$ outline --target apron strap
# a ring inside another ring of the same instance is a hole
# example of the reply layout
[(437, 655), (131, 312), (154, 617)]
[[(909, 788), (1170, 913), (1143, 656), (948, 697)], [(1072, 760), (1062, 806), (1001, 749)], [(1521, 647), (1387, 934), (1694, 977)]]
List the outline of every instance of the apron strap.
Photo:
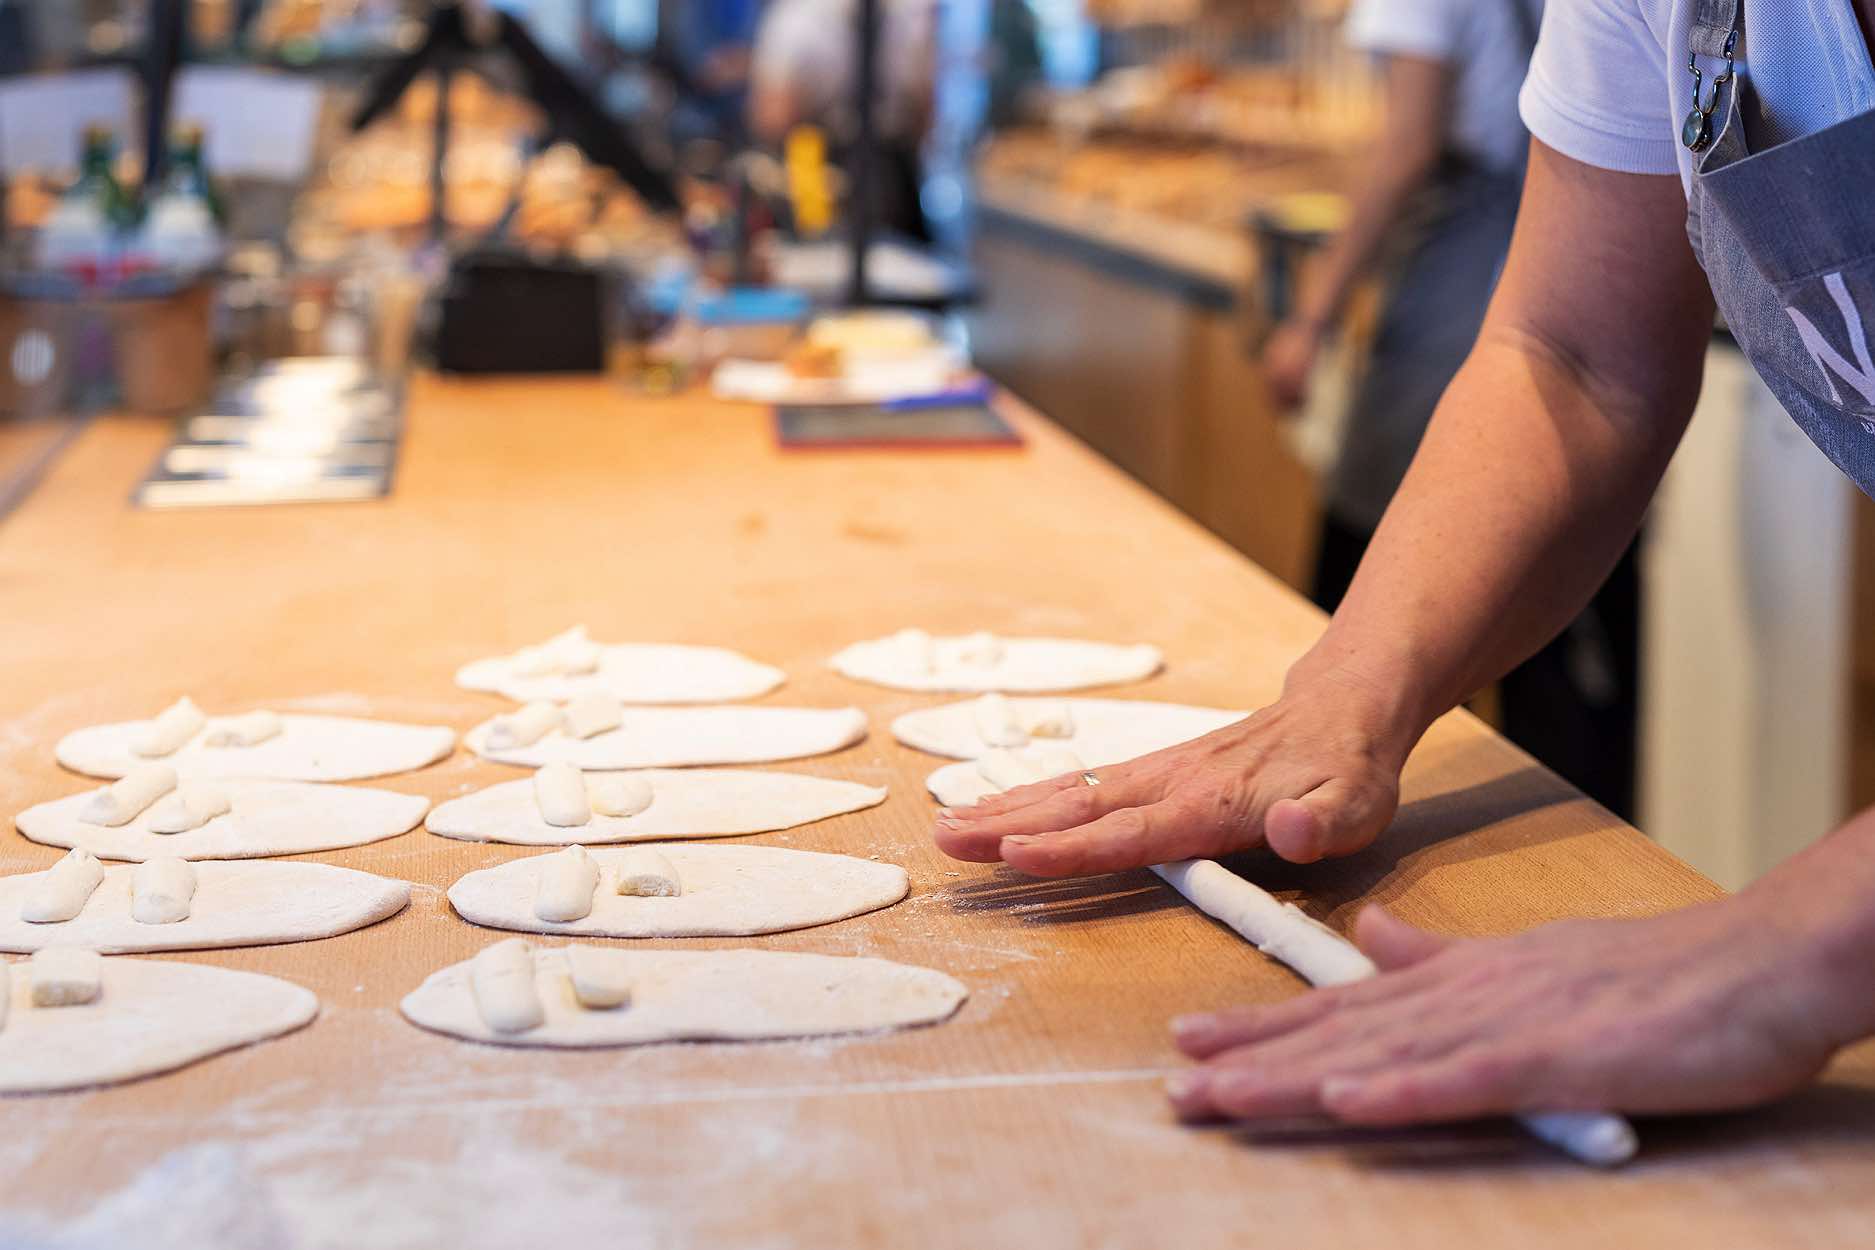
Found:
[(1696, 0), (1689, 35), (1689, 45), (1692, 53), (1712, 57), (1725, 57), (1728, 53), (1728, 41), (1734, 41), (1742, 23), (1743, 0)]

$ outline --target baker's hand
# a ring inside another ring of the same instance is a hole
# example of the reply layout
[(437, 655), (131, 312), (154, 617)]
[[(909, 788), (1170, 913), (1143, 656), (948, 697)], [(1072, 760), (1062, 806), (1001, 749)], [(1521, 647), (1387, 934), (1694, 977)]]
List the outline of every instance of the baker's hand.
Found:
[(1321, 330), (1306, 323), (1291, 321), (1279, 325), (1263, 347), (1260, 363), (1266, 382), (1276, 403), (1285, 410), (1293, 410), (1306, 401), (1311, 378), (1322, 340)]
[(1417, 930), (1375, 907), (1361, 914), (1356, 940), (1386, 972), (1371, 980), (1302, 995), (1274, 1005), (1178, 1019), (1173, 1025), (1177, 1044), (1203, 1066), (1172, 1077), (1167, 1090), (1179, 1114), (1191, 1119), (1327, 1115), (1355, 1125), (1395, 1125), (1544, 1110), (1607, 1110), (1657, 1113), (1736, 1108), (1770, 1099), (1808, 1082), (1858, 1029), (1846, 1020), (1844, 1001), (1860, 997), (1835, 984), (1822, 945), (1789, 916), (1745, 896), (1644, 920), (1563, 922), (1504, 939), (1451, 941)]
[(940, 811), (934, 839), (953, 858), (982, 862), (1002, 861), (1023, 872), (1044, 878), (1113, 872), (1187, 858), (1213, 857), (1265, 843), (1285, 858), (1298, 863), (1351, 853), (1373, 842), (1397, 809), (1399, 774), (1412, 738), (1386, 728), (1382, 719), (1364, 711), (1373, 701), (1342, 679), (1313, 681), (1244, 720), (1179, 746), (1094, 771), (1101, 784), (1089, 787), (1079, 772), (999, 794), (970, 807)]

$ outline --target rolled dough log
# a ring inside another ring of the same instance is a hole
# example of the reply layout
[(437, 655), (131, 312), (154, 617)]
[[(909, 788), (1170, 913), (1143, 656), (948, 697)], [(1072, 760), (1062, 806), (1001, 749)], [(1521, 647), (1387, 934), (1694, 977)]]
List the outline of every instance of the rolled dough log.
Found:
[(492, 722), (483, 722), (465, 736), (465, 744), (478, 755), (498, 762), (536, 768), (552, 762), (565, 762), (588, 771), (762, 763), (819, 755), (840, 750), (865, 738), (867, 717), (857, 708), (824, 709), (726, 706), (685, 708), (645, 707), (631, 709), (619, 728), (582, 740), (557, 731), (528, 746), (495, 750), (487, 742)]
[(19, 919), (24, 923), (37, 925), (58, 924), (71, 920), (80, 914), (105, 876), (105, 869), (91, 852), (75, 848), (43, 873), (35, 874), (33, 882), (23, 890), (18, 909)]
[(574, 845), (562, 851), (540, 857), (536, 868), (533, 913), (537, 919), (547, 922), (562, 923), (580, 920), (591, 913), (600, 878), (599, 866), (582, 846)]
[(488, 725), (487, 740), (490, 748), (506, 750), (530, 746), (552, 731), (564, 728), (565, 714), (558, 705), (545, 701), (533, 701), (514, 712), (495, 717)]
[(627, 704), (701, 704), (754, 698), (780, 686), (786, 677), (782, 671), (730, 650), (715, 647), (649, 644), (612, 644), (599, 647), (596, 669), (586, 673), (546, 672), (529, 675), (523, 672), (522, 653), (477, 661), (458, 670), (455, 682), (464, 688), (498, 694), (519, 702), (541, 699), (564, 702), (595, 693), (607, 694)]
[(192, 782), (163, 797), (150, 810), (147, 826), (151, 833), (178, 834), (200, 828), (211, 820), (232, 810), (232, 802), (224, 785), (218, 783)]
[(654, 848), (646, 846), (622, 849), (613, 857), (611, 877), (615, 892), (622, 895), (646, 897), (679, 897), (683, 892), (682, 878), (670, 861)]
[(621, 896), (613, 885), (626, 850), (590, 850), (602, 876), (588, 916), (565, 923), (542, 922), (535, 913), (537, 881), (550, 856), (531, 856), (465, 875), (448, 890), (449, 901), (466, 921), (487, 927), (532, 932), (618, 938), (662, 938), (757, 935), (813, 927), (864, 914), (900, 902), (910, 889), (907, 874), (897, 865), (845, 856), (754, 845), (659, 845), (681, 881), (682, 893), (675, 897)]
[[(283, 714), (280, 734), (252, 746), (207, 746), (203, 732), (164, 759), (184, 779), (260, 779), (336, 782), (393, 774), (421, 768), (450, 754), (456, 735), (448, 727), (411, 725), (343, 717)], [(80, 729), (66, 735), (56, 746), (56, 757), (64, 767), (86, 775), (107, 778), (122, 777), (143, 760), (133, 752), (131, 744), (150, 723), (132, 721)]]
[(577, 828), (590, 822), (593, 813), (587, 794), (586, 784), (579, 769), (564, 763), (550, 763), (537, 771), (533, 779), (534, 794), (537, 811), (544, 822), (558, 828)]
[(610, 694), (601, 692), (582, 696), (567, 703), (564, 708), (564, 730), (570, 737), (585, 739), (616, 728), (623, 722), (623, 707), (619, 700)]
[(165, 763), (148, 763), (134, 765), (123, 777), (91, 794), (83, 812), (84, 818), (90, 822), (109, 827), (122, 827), (178, 787), (178, 776), (173, 767)]
[(645, 772), (621, 774), (602, 774), (596, 781), (588, 783), (588, 793), (593, 810), (602, 815), (616, 817), (629, 817), (639, 815), (655, 802), (656, 794)]
[(871, 1032), (936, 1023), (951, 1017), (968, 995), (965, 985), (938, 971), (875, 959), (754, 950), (701, 951), (611, 950), (600, 952), (611, 973), (629, 981), (629, 998), (624, 1006), (595, 1010), (581, 1005), (573, 990), (565, 949), (540, 948), (533, 952), (545, 1022), (523, 1033), (503, 1034), (490, 1029), (479, 1015), (469, 987), (470, 963), (458, 963), (431, 975), (402, 1001), (403, 1016), (419, 1027), (469, 1040), (557, 1048), (621, 1046), (673, 1041), (743, 1041)]
[(290, 1032), (310, 1022), (318, 1012), (318, 999), (303, 988), (272, 977), (170, 961), (107, 959), (102, 961), (102, 990), (95, 1002), (79, 1007), (40, 1009), (30, 1003), (30, 979), (22, 971), (12, 976), (10, 1011), (0, 1035), (0, 1094), (51, 1092), (117, 1083), (172, 1070), (233, 1048)]
[(95, 1002), (102, 991), (102, 960), (96, 950), (66, 945), (44, 947), (34, 953), (29, 963), (28, 978), (30, 982), (29, 1001), (33, 1008), (58, 1008), (80, 1006)]
[(279, 715), (269, 710), (262, 709), (210, 723), (204, 741), (208, 746), (253, 746), (279, 735), (283, 727)]
[(600, 1010), (620, 1007), (630, 1000), (632, 961), (614, 949), (575, 944), (562, 948), (574, 996), (581, 1006), (590, 1010)]
[(132, 750), (139, 757), (158, 758), (170, 755), (199, 733), (207, 723), (205, 715), (186, 695), (164, 710), (145, 725), (132, 741)]
[[(1069, 748), (1093, 767), (1108, 766), (1196, 738), (1244, 718), (1246, 712), (1160, 702), (1085, 698), (1009, 698), (1004, 705), (1010, 719), (1032, 741), (1015, 746), (1053, 744)], [(981, 718), (989, 714), (979, 699), (919, 709), (900, 716), (890, 724), (895, 739), (917, 750), (961, 760), (975, 759), (1004, 744), (988, 741)], [(1067, 734), (1042, 732), (1056, 719), (1065, 720)]]
[[(595, 796), (593, 817), (584, 825), (569, 829), (547, 823), (536, 806), (533, 780), (508, 781), (436, 806), (425, 822), (430, 832), (444, 837), (525, 845), (600, 845), (668, 838), (729, 836), (782, 830), (875, 806), (886, 799), (886, 789), (792, 773), (721, 769), (693, 770), (685, 769), (624, 774), (616, 778), (598, 775), (587, 778), (588, 790)], [(630, 817), (605, 815), (597, 798), (608, 786), (631, 782), (648, 783), (652, 796), (650, 804)]]
[(831, 658), (831, 667), (850, 678), (896, 689), (926, 691), (1033, 693), (1072, 690), (1144, 680), (1162, 668), (1163, 654), (1153, 645), (1119, 645), (1056, 638), (1002, 638), (981, 634), (932, 639), (928, 666), (906, 641), (906, 633), (852, 644)]
[(482, 1025), (497, 1034), (506, 1035), (529, 1031), (545, 1022), (545, 1013), (536, 982), (536, 966), (532, 949), (523, 939), (504, 940), (482, 950), (469, 963), (471, 993)]
[(409, 831), (421, 821), (429, 806), (427, 798), (372, 788), (274, 781), (230, 781), (217, 784), (230, 799), (230, 810), (195, 829), (175, 834), (154, 833), (153, 822), (160, 804), (120, 828), (110, 828), (86, 822), (80, 815), (91, 795), (78, 794), (33, 806), (14, 818), (20, 833), (34, 841), (58, 847), (82, 847), (102, 858), (131, 861), (170, 856), (192, 860), (253, 858), (352, 847), (386, 839)]
[(82, 946), (109, 954), (272, 945), (325, 938), (362, 928), (400, 912), (409, 902), (408, 884), (367, 873), (309, 861), (277, 862), (203, 862), (194, 866), (195, 886), (186, 917), (170, 923), (140, 922), (133, 914), (135, 875), (154, 866), (108, 868), (86, 907), (73, 919), (60, 923), (30, 923), (21, 916), (22, 907), (47, 876), (45, 872), (0, 877), (0, 951), (27, 952), (62, 945)]
[[(1346, 984), (1376, 975), (1379, 970), (1357, 946), (1292, 904), (1285, 903), (1213, 861), (1197, 860), (1157, 865), (1152, 869), (1201, 910), (1239, 933), (1266, 955), (1286, 965), (1317, 987)], [(1593, 1112), (1527, 1113), (1518, 1117), (1520, 1123), (1535, 1136), (1583, 1162), (1598, 1166), (1618, 1166), (1633, 1157), (1639, 1146), (1633, 1127), (1622, 1116)]]
[(167, 857), (146, 861), (132, 869), (131, 916), (138, 923), (148, 925), (167, 925), (181, 922), (189, 916), (197, 884), (196, 874), (188, 862), (177, 858)]

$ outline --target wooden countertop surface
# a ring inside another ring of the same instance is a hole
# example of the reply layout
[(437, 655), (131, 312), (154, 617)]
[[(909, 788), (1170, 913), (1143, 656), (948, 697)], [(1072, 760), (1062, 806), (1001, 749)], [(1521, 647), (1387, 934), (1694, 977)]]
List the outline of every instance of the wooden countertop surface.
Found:
[[(179, 957), (286, 976), (319, 992), (323, 1016), (302, 1032), (119, 1089), (0, 1101), (0, 1245), (59, 1229), (75, 1244), (229, 1246), (881, 1246), (1557, 1246), (1843, 1246), (1875, 1227), (1875, 1052), (1857, 1051), (1814, 1090), (1768, 1112), (1643, 1125), (1642, 1160), (1612, 1176), (1557, 1160), (1501, 1124), (1393, 1135), (1181, 1129), (1167, 1116), (1159, 1079), (1179, 1064), (1164, 1028), (1173, 1013), (1294, 994), (1298, 983), (1145, 874), (1051, 884), (946, 860), (930, 847), (923, 777), (937, 762), (893, 743), (885, 725), (898, 712), (940, 700), (852, 685), (822, 666), (839, 644), (903, 627), (1050, 632), (1162, 644), (1169, 671), (1125, 694), (1239, 706), (1266, 699), (1320, 625), (1312, 609), (1048, 425), (1028, 419), (1026, 452), (778, 454), (763, 414), (692, 398), (638, 401), (596, 382), (418, 382), (395, 497), (381, 504), (164, 513), (133, 512), (124, 502), (166, 437), (159, 422), (97, 421), (0, 532), (0, 807), (7, 813), (87, 785), (51, 762), (56, 737), (75, 726), (142, 714), (187, 691), (211, 710), (259, 705), (471, 726), (502, 705), (451, 686), (456, 666), (586, 621), (598, 637), (725, 643), (787, 668), (791, 681), (769, 701), (866, 707), (874, 733), (842, 754), (784, 767), (892, 786), (884, 807), (755, 841), (889, 858), (912, 873), (913, 896), (895, 909), (756, 943), (774, 949), (875, 955), (950, 971), (973, 992), (956, 1019), (929, 1029), (858, 1039), (562, 1053), (482, 1047), (415, 1030), (395, 1005), (425, 975), (494, 939), (452, 916), (440, 892), (462, 873), (531, 852), (413, 835), (319, 858), (416, 882), (409, 911), (368, 930), (320, 943)], [(1370, 898), (1443, 932), (1493, 934), (1569, 915), (1635, 915), (1714, 896), (1712, 885), (1460, 715), (1439, 724), (1414, 759), (1397, 828), (1367, 855), (1305, 870), (1266, 863), (1260, 875), (1339, 927)], [(520, 774), (463, 755), (379, 784), (439, 798)], [(0, 871), (37, 870), (58, 854), (6, 833)]]

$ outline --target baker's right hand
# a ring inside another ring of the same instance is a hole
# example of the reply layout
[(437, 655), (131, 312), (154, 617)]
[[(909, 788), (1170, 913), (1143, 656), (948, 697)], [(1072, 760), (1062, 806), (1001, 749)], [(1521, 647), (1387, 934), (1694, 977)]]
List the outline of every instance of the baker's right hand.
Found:
[(1267, 843), (1280, 857), (1298, 863), (1354, 853), (1370, 844), (1386, 827), (1397, 810), (1400, 772), (1413, 740), (1366, 710), (1375, 704), (1367, 693), (1335, 679), (1320, 679), (1288, 690), (1280, 700), (1245, 719), (1200, 738), (1092, 773), (1100, 784), (1090, 786), (1079, 772), (1005, 792), (972, 806), (940, 811), (934, 837), (939, 848), (956, 859), (1006, 863), (1019, 871), (1046, 878), (1091, 875), (1192, 858), (1211, 858)]

